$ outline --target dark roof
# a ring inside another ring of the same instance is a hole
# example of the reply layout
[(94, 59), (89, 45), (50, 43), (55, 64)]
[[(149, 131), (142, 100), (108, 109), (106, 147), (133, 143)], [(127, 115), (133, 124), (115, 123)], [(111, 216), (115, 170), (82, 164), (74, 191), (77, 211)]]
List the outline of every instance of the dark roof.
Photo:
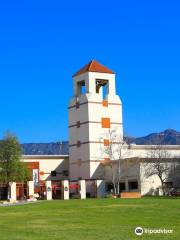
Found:
[(58, 142), (44, 143), (26, 143), (21, 145), (22, 147), (23, 155), (69, 155), (69, 148), (67, 140), (62, 142)]
[(91, 60), (90, 62), (83, 67), (77, 72), (72, 76), (74, 77), (80, 75), (87, 72), (94, 72), (105, 73), (114, 74), (114, 72), (101, 64), (95, 60)]

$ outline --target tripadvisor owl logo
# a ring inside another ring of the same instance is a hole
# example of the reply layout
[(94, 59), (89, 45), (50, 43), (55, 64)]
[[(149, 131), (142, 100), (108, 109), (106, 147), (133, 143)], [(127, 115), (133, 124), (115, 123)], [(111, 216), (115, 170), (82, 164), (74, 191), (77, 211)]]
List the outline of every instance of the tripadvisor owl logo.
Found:
[(135, 234), (140, 236), (141, 235), (143, 234), (143, 228), (141, 227), (136, 227), (135, 230)]

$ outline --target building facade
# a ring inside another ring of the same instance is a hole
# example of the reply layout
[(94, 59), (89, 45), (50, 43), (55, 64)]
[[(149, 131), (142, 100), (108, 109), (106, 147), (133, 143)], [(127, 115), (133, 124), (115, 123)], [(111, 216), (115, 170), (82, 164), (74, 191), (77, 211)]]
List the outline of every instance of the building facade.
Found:
[[(123, 136), (122, 105), (121, 99), (116, 92), (115, 73), (99, 63), (93, 60), (78, 71), (73, 77), (73, 96), (69, 103), (68, 109), (69, 145), (69, 154), (47, 155), (24, 155), (23, 159), (28, 165), (32, 172), (34, 181), (44, 181), (49, 180), (60, 181), (64, 179), (77, 180), (84, 179), (89, 180), (104, 179), (108, 189), (113, 180), (113, 176), (112, 169), (118, 167), (119, 162), (118, 159), (122, 160), (120, 171), (120, 187), (121, 191), (139, 191), (142, 195), (151, 194), (161, 194), (161, 183), (157, 175), (147, 176), (147, 171), (152, 167), (151, 163), (159, 160), (152, 155), (152, 149), (157, 146), (143, 145), (124, 145)], [(180, 152), (180, 145), (163, 146), (163, 151), (169, 153), (162, 160), (166, 165), (168, 162), (170, 171), (167, 173), (167, 183), (174, 187), (179, 186), (180, 180), (180, 170), (179, 166)], [(115, 148), (121, 148), (121, 156), (114, 150)], [(115, 153), (113, 153), (107, 150), (112, 148)], [(150, 160), (149, 163), (145, 161), (146, 159)], [(149, 164), (149, 169), (146, 169)]]

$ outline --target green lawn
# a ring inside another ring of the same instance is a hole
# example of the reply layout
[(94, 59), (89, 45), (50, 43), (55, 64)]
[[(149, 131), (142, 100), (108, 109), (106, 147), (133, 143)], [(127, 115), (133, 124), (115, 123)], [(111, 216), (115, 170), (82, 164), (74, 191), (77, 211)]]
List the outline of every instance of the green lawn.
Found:
[[(60, 201), (44, 201), (26, 205), (6, 207), (0, 207), (0, 240), (48, 240), (46, 239), (59, 240), (116, 240), (149, 239), (153, 240), (158, 239), (180, 239), (180, 198), (174, 199), (166, 198), (146, 197), (148, 198), (136, 199), (97, 199)], [(173, 229), (175, 233), (167, 235), (163, 234), (158, 234), (138, 236), (134, 235), (134, 229), (138, 226), (149, 228), (162, 228)]]

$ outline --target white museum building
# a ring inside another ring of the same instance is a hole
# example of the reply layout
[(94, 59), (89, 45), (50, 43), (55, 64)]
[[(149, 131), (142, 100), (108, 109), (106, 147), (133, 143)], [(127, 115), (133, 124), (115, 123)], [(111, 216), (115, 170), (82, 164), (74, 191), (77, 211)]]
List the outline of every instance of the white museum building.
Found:
[(100, 180), (104, 181), (107, 193), (112, 190), (113, 183), (118, 183), (120, 192), (138, 192), (142, 195), (162, 195), (161, 182), (155, 169), (157, 165), (161, 166), (163, 182), (168, 187), (180, 187), (180, 145), (167, 145), (159, 146), (145, 145), (127, 144), (123, 137), (122, 102), (116, 91), (115, 73), (106, 67), (93, 60), (73, 75), (73, 97), (70, 99), (68, 109), (69, 147), (68, 151), (64, 153), (47, 155), (41, 154), (25, 153), (22, 160), (27, 163), (32, 172), (34, 182), (36, 185), (41, 184), (45, 181), (51, 181), (56, 185), (58, 181), (67, 180), (74, 182), (80, 180), (86, 180), (87, 184), (87, 194), (93, 195), (92, 185), (93, 181)]

